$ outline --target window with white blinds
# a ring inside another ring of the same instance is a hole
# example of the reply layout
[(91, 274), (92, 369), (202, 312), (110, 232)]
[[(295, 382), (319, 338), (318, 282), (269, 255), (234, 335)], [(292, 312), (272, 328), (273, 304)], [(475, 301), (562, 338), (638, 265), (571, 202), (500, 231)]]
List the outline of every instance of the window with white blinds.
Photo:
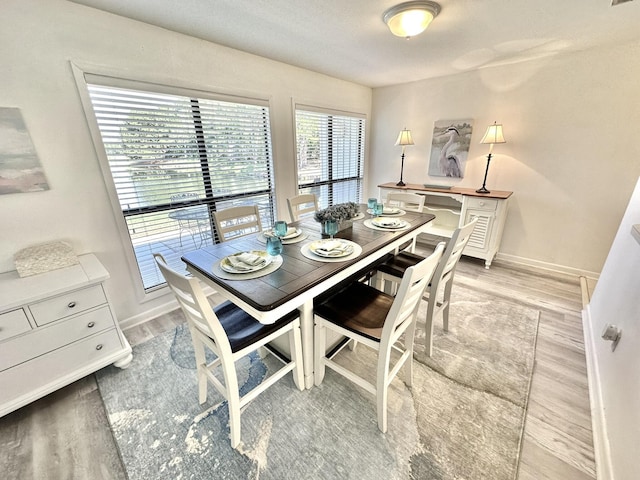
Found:
[(296, 107), (296, 137), (298, 188), (301, 193), (316, 193), (320, 206), (324, 207), (349, 201), (360, 202), (363, 182), (365, 130), (365, 120), (364, 116), (331, 113), (326, 111)]
[(258, 204), (263, 224), (272, 224), (274, 198), (269, 111), (266, 102), (242, 103), (170, 93), (162, 93), (88, 83), (89, 93), (121, 211), (126, 223), (145, 291), (165, 283), (155, 264), (152, 254), (159, 251), (178, 270), (185, 269), (179, 257), (185, 252), (218, 241), (210, 213), (233, 206)]

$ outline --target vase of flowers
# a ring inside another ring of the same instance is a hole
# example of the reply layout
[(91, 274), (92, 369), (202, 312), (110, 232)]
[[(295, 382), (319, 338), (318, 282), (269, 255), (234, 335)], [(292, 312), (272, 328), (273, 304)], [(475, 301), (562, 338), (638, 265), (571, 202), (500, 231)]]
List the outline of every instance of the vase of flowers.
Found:
[(322, 236), (330, 236), (330, 232), (328, 232), (326, 227), (327, 221), (332, 220), (338, 222), (338, 231), (344, 230), (352, 227), (353, 223), (352, 219), (359, 213), (360, 205), (354, 202), (345, 202), (347, 203), (337, 204), (315, 212), (314, 217), (315, 220), (322, 224)]

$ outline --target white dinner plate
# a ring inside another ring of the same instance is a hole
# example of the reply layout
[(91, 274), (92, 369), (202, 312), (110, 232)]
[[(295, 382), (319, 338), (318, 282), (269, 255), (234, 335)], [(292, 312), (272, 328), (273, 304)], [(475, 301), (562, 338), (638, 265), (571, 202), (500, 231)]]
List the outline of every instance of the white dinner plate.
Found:
[[(229, 256), (224, 258), (220, 262), (220, 268), (224, 271), (235, 274), (250, 273), (261, 270), (269, 265), (272, 261), (272, 257), (265, 251), (254, 251), (256, 250), (248, 252), (241, 252)], [(229, 259), (231, 257), (238, 257), (244, 253), (249, 253), (261, 257), (264, 261), (257, 265), (247, 265), (246, 270), (245, 268), (239, 269), (234, 266)]]
[[(309, 245), (309, 250), (314, 254), (322, 257), (329, 258), (339, 258), (347, 256), (353, 253), (354, 248), (352, 244), (347, 242), (342, 241), (337, 239), (331, 240), (330, 238), (325, 240), (320, 240), (313, 242)], [(332, 242), (336, 242), (337, 244), (341, 244), (342, 247), (334, 253), (326, 251), (322, 249), (318, 250), (318, 248)]]
[(393, 230), (405, 228), (407, 226), (407, 222), (403, 220), (395, 219), (383, 219), (378, 217), (371, 219), (371, 223), (377, 227)]

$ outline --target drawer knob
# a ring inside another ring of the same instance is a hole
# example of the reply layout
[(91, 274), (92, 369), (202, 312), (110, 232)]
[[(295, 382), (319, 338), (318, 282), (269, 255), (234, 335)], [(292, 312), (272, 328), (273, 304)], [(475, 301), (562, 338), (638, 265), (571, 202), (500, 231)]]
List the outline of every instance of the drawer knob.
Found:
[(98, 344), (96, 347), (96, 350), (100, 350), (104, 347), (103, 346), (102, 344)]
[(479, 202), (480, 206), (484, 206), (485, 204), (485, 202), (483, 201), (481, 201)]
[(89, 322), (87, 325), (88, 328), (93, 328), (95, 326), (95, 322), (91, 321), (93, 322)]
[(74, 301), (73, 301), (68, 304), (68, 308), (74, 308), (76, 306), (76, 302)]

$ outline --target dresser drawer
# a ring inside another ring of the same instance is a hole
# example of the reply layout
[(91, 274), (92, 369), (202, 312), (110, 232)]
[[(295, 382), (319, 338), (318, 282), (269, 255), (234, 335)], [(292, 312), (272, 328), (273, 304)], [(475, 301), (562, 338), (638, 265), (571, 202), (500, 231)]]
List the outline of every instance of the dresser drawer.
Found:
[(89, 309), (106, 303), (107, 300), (101, 285), (96, 285), (91, 287), (61, 295), (41, 302), (30, 305), (29, 308), (38, 326), (42, 326), (54, 321)]
[[(26, 314), (23, 309), (18, 309), (0, 314), (0, 341), (4, 340), (31, 330), (31, 327), (28, 321)], [(3, 349), (0, 346), (0, 351)]]
[(101, 331), (115, 326), (109, 307), (106, 305), (100, 308), (42, 328), (35, 329), (30, 333), (13, 339), (0, 345), (0, 371), (7, 369), (24, 362), (34, 357), (40, 356), (54, 350)]
[(113, 328), (103, 332), (31, 360), (4, 371), (0, 372), (0, 401), (1, 415), (67, 384), (83, 376), (107, 365), (113, 361), (113, 356), (123, 349), (117, 330)]
[(491, 211), (495, 211), (499, 201), (495, 199), (474, 197), (469, 197), (467, 201), (468, 201), (468, 208), (478, 209), (482, 210)]

